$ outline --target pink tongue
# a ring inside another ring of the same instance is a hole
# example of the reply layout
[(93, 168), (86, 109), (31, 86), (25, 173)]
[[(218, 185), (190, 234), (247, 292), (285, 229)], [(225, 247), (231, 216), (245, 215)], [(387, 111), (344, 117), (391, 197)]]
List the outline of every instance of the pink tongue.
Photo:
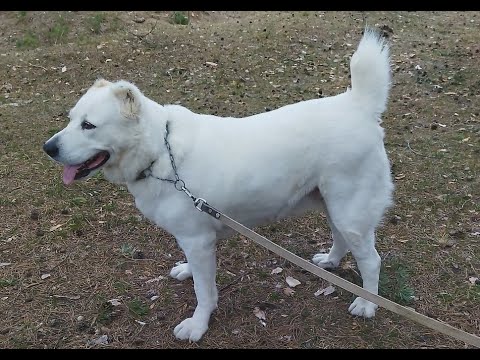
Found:
[(103, 153), (99, 155), (97, 155), (97, 158), (93, 162), (88, 164), (88, 168), (91, 169), (97, 166), (105, 159), (105, 155)]
[(68, 165), (64, 166), (63, 177), (63, 182), (67, 185), (71, 184), (74, 180), (77, 170), (77, 169), (81, 167), (81, 163), (80, 165), (72, 165), (74, 166)]

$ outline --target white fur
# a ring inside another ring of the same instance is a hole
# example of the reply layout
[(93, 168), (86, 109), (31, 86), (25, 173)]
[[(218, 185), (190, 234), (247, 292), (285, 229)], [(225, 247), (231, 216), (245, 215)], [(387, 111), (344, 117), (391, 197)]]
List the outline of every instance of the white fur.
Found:
[[(216, 241), (232, 233), (218, 221), (195, 209), (191, 199), (168, 183), (150, 177), (136, 181), (137, 175), (154, 161), (152, 169), (154, 176), (173, 179), (173, 172), (163, 138), (167, 120), (170, 125), (169, 140), (180, 176), (194, 195), (206, 199), (211, 205), (249, 227), (313, 209), (325, 209), (333, 235), (333, 246), (328, 254), (316, 254), (312, 261), (322, 267), (335, 267), (349, 250), (353, 253), (362, 276), (365, 289), (377, 294), (380, 265), (380, 258), (374, 247), (375, 237), (374, 232), (391, 200), (393, 188), (389, 164), (383, 142), (384, 132), (380, 125), (380, 115), (385, 110), (390, 84), (390, 73), (388, 47), (373, 31), (367, 29), (351, 61), (352, 89), (333, 97), (305, 101), (283, 107), (276, 110), (243, 118), (227, 118), (197, 114), (183, 107), (170, 105), (162, 106), (144, 96), (135, 86), (127, 82), (110, 83), (101, 79), (78, 102), (70, 113), (71, 123), (48, 141), (58, 142), (59, 153), (55, 160), (68, 165), (80, 163), (104, 149), (112, 155), (103, 168), (106, 178), (113, 182), (126, 184), (133, 195), (138, 209), (148, 218), (173, 235), (185, 253), (188, 262), (172, 268), (171, 276), (180, 280), (192, 276), (198, 303), (193, 316), (180, 323), (174, 330), (176, 338), (197, 341), (206, 333), (211, 312), (217, 307), (216, 266), (215, 249)], [(367, 317), (374, 316), (376, 305), (357, 297), (349, 309), (352, 314)], [(84, 118), (98, 127), (92, 130), (81, 130), (80, 123)]]

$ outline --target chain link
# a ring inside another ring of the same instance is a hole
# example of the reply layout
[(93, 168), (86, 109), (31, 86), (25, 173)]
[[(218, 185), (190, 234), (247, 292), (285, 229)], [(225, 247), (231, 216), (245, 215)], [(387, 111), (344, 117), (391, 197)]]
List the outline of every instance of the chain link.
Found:
[(176, 190), (178, 191), (182, 191), (193, 200), (196, 205), (197, 203), (197, 198), (190, 192), (186, 186), (184, 181), (179, 177), (177, 169), (170, 145), (168, 141), (169, 129), (169, 122), (166, 123), (164, 141), (166, 147), (168, 151), (171, 164), (174, 174), (175, 180), (171, 179), (161, 178), (154, 176), (150, 169), (150, 176), (151, 176), (159, 180), (168, 182), (173, 183)]

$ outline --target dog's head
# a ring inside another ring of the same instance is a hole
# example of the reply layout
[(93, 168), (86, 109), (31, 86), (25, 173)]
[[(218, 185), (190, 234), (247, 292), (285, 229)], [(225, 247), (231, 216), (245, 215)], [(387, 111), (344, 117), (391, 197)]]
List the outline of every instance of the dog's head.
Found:
[(69, 113), (70, 122), (65, 128), (50, 138), (43, 146), (44, 151), (54, 160), (64, 165), (63, 180), (67, 185), (78, 179), (87, 178), (103, 167), (113, 166), (120, 161), (123, 153), (134, 146), (138, 140), (136, 134), (141, 111), (142, 95), (138, 89), (133, 84), (123, 81), (112, 83), (100, 78), (79, 100)]

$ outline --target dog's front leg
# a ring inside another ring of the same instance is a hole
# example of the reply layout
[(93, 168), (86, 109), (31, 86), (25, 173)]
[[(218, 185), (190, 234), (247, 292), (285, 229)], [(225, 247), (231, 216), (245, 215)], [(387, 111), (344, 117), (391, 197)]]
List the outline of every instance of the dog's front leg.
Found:
[(198, 341), (208, 329), (208, 324), (211, 314), (217, 307), (218, 294), (215, 280), (216, 274), (215, 234), (202, 235), (200, 236), (176, 239), (184, 251), (193, 277), (195, 294), (197, 299), (197, 306), (192, 317), (186, 319), (176, 326), (174, 330), (175, 336), (181, 340)]

